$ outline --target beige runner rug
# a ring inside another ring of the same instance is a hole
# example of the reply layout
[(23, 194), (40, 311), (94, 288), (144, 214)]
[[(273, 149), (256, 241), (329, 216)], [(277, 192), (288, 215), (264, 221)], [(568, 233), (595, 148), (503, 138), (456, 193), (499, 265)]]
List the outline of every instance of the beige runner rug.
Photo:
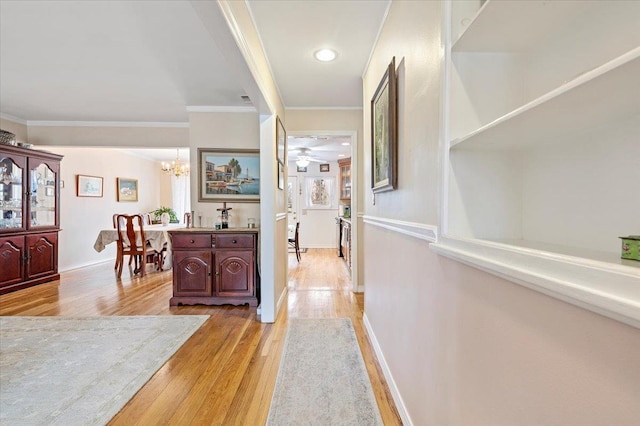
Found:
[(0, 425), (105, 425), (205, 321), (209, 315), (188, 316), (168, 315), (169, 316), (95, 317), (76, 318), (68, 317), (0, 317)]
[(382, 421), (359, 347), (353, 326), (349, 318), (337, 319), (290, 319), (287, 337), (269, 413), (267, 424), (272, 426), (289, 425), (382, 425)]

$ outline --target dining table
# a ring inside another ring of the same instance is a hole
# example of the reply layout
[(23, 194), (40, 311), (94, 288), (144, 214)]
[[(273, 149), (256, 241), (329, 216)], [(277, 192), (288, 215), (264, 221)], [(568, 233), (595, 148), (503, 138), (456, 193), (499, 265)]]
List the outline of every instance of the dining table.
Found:
[[(172, 254), (170, 237), (168, 231), (172, 230), (186, 228), (185, 224), (171, 223), (167, 225), (159, 224), (145, 225), (144, 228), (145, 237), (151, 248), (159, 252), (164, 248), (166, 249), (163, 262), (162, 269), (167, 270), (172, 268)], [(118, 237), (117, 229), (112, 228), (100, 230), (98, 235), (94, 244), (94, 249), (98, 252), (103, 251), (107, 245), (117, 241)], [(139, 236), (139, 228), (135, 233)]]

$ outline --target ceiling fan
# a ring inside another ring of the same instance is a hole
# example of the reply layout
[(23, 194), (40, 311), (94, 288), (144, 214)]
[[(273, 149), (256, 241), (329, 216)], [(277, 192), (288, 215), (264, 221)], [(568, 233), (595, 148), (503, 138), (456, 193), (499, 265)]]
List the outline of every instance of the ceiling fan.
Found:
[(298, 151), (298, 154), (296, 162), (297, 166), (304, 167), (308, 166), (309, 162), (315, 162), (322, 163), (325, 161), (314, 158), (311, 154), (310, 156), (311, 148), (301, 147), (291, 151)]

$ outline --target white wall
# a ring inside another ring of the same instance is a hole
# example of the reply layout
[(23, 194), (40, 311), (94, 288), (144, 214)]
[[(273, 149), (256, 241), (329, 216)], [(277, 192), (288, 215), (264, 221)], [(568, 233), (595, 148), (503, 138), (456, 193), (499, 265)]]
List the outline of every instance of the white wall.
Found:
[[(295, 162), (290, 162), (289, 167), (289, 176), (298, 176), (298, 185), (301, 185), (302, 193), (299, 197), (299, 206), (300, 216), (298, 216), (300, 223), (300, 246), (306, 248), (337, 248), (335, 217), (338, 215), (339, 193), (339, 184), (338, 180), (339, 172), (338, 162), (329, 162), (330, 168), (330, 172), (320, 172), (319, 167), (320, 163), (311, 162), (307, 168), (307, 172), (297, 172), (297, 168)], [(305, 202), (307, 195), (307, 189), (305, 183), (305, 178), (316, 178), (332, 177), (334, 181), (333, 190), (333, 194), (334, 200), (332, 204), (335, 208), (327, 209), (309, 209), (305, 207)]]
[[(517, 425), (561, 424), (565, 425), (636, 424), (640, 414), (640, 363), (640, 330), (628, 326), (437, 255), (430, 251), (426, 241), (365, 222), (363, 232), (364, 246), (365, 314), (373, 340), (406, 424), (425, 425)], [(372, 217), (405, 221), (417, 225), (440, 225), (438, 216), (441, 166), (439, 148), (439, 104), (443, 50), (440, 45), (441, 3), (394, 1), (391, 6), (369, 66), (364, 75), (364, 141), (369, 139), (368, 104), (392, 56), (399, 64), (399, 189), (375, 196), (375, 206), (369, 191), (365, 192), (364, 213)], [(370, 187), (370, 147), (364, 143), (364, 187)], [(540, 206), (538, 199), (525, 200), (525, 206)], [(527, 178), (524, 184), (533, 188), (537, 184)], [(538, 163), (549, 159), (533, 157), (530, 161)], [(552, 164), (559, 174), (561, 160)], [(530, 223), (532, 231), (540, 224)]]
[[(126, 213), (130, 214), (152, 211), (160, 206), (162, 173), (158, 163), (135, 156), (126, 154), (118, 150), (105, 148), (57, 147), (46, 147), (46, 150), (64, 155), (61, 165), (61, 179), (64, 183), (61, 193), (59, 248), (59, 270), (63, 271), (98, 262), (115, 259), (115, 244), (110, 244), (101, 254), (94, 251), (93, 246), (100, 230), (112, 228), (112, 215), (116, 213)], [(76, 174), (82, 174), (103, 177), (103, 198), (76, 197)], [(119, 177), (138, 179), (138, 202), (117, 202), (116, 179)]]
[[(195, 227), (213, 227), (218, 214), (217, 209), (222, 207), (222, 203), (198, 201), (198, 148), (237, 149), (260, 149), (260, 133), (258, 115), (254, 113), (190, 113), (190, 166), (192, 171), (190, 175), (191, 187), (191, 198), (192, 210), (196, 212)], [(258, 228), (260, 224), (260, 203), (250, 202), (228, 202), (226, 207), (231, 207), (231, 227), (246, 227), (248, 217), (255, 218)], [(202, 224), (199, 223), (202, 216)]]

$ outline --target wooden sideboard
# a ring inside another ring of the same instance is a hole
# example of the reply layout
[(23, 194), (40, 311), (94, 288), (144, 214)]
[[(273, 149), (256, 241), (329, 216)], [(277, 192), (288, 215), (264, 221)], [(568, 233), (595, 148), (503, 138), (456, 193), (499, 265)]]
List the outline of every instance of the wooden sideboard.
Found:
[(169, 231), (172, 240), (173, 260), (173, 296), (170, 300), (170, 305), (192, 305), (196, 304), (215, 305), (227, 304), (257, 306), (258, 302), (259, 279), (257, 259), (258, 237), (258, 230), (245, 228), (216, 230), (203, 228), (187, 228)]

